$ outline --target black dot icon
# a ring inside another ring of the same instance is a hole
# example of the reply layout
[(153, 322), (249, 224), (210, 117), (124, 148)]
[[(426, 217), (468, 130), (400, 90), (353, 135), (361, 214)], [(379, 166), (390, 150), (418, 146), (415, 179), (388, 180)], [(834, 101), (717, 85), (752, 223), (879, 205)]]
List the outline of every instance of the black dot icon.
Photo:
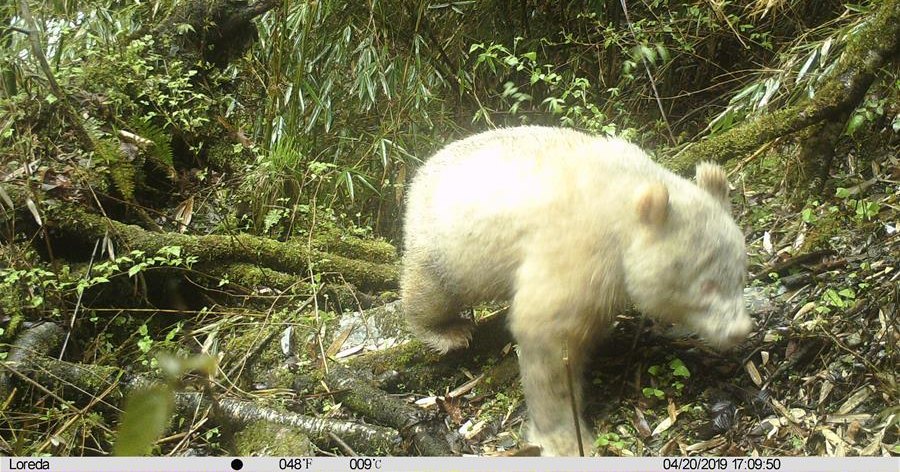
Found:
[(243, 468), (243, 464), (242, 460), (238, 459), (233, 459), (231, 462), (231, 468), (236, 471), (241, 469)]

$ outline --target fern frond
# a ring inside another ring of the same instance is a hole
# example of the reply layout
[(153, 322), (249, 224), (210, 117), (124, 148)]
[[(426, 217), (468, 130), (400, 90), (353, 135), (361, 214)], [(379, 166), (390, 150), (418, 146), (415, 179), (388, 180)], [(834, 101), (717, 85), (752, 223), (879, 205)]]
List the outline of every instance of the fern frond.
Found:
[(171, 139), (169, 134), (165, 132), (162, 128), (147, 120), (139, 118), (131, 119), (130, 124), (136, 134), (148, 140), (152, 143), (147, 150), (149, 159), (160, 167), (174, 174), (173, 150), (171, 146)]
[(134, 196), (136, 177), (136, 171), (133, 163), (128, 161), (119, 149), (118, 143), (108, 139), (96, 140), (96, 157), (108, 166), (109, 178), (122, 196), (127, 200), (132, 200)]
[(94, 144), (94, 158), (96, 162), (106, 166), (108, 173), (107, 177), (126, 200), (133, 200), (136, 183), (136, 174), (135, 164), (129, 161), (122, 152), (117, 139), (110, 138), (108, 134), (102, 131), (98, 122), (94, 118), (89, 118), (84, 121), (84, 127)]

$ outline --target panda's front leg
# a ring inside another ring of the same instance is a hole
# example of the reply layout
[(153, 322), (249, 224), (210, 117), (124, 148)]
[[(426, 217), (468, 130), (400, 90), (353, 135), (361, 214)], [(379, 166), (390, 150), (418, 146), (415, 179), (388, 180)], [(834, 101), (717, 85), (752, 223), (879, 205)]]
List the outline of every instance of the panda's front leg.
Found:
[[(590, 452), (594, 438), (591, 430), (582, 417), (583, 378), (587, 343), (591, 341), (585, 335), (589, 330), (586, 323), (580, 323), (578, 318), (582, 314), (575, 308), (569, 308), (563, 301), (569, 297), (556, 298), (544, 284), (544, 290), (529, 290), (527, 286), (520, 286), (513, 300), (510, 315), (510, 328), (519, 346), (518, 352), (521, 377), (531, 423), (527, 439), (542, 448), (542, 454), (548, 456), (580, 456), (578, 429), (580, 427), (580, 439), (585, 455)], [(574, 413), (572, 404), (573, 398), (575, 403)]]

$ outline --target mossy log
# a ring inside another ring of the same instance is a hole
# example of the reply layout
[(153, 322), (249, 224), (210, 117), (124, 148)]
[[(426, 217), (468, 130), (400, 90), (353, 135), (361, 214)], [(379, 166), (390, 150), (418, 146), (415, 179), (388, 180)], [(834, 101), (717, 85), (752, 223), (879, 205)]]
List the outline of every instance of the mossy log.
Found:
[(353, 371), (339, 364), (332, 364), (324, 378), (334, 390), (340, 390), (338, 397), (348, 408), (376, 421), (381, 424), (388, 425), (400, 431), (402, 436), (410, 440), (420, 455), (431, 456), (447, 456), (453, 454), (447, 442), (435, 438), (429, 430), (422, 410), (390, 395), (358, 377)]
[(257, 421), (249, 424), (242, 430), (234, 434), (233, 443), (236, 454), (242, 456), (310, 456), (314, 455), (313, 449), (307, 436), (295, 428), (263, 421)]
[(677, 172), (685, 174), (698, 162), (706, 160), (723, 162), (750, 152), (778, 137), (791, 134), (818, 123), (840, 116), (858, 105), (873, 82), (879, 69), (897, 58), (900, 47), (900, 0), (885, 0), (853, 37), (849, 39), (843, 54), (834, 70), (813, 98), (805, 102), (761, 116), (718, 135), (695, 144), (667, 161), (667, 166)]
[[(397, 371), (392, 383), (400, 383), (413, 390), (426, 391), (433, 390), (438, 386), (444, 387), (469, 380), (464, 376), (462, 368), (482, 370), (488, 361), (502, 357), (504, 347), (513, 342), (511, 335), (505, 326), (506, 318), (505, 314), (497, 314), (480, 321), (468, 348), (453, 351), (443, 356), (433, 351), (418, 340), (414, 340), (396, 347), (363, 355), (352, 359), (347, 363), (349, 367), (361, 371), (369, 372), (374, 376), (381, 376), (388, 372)], [(509, 380), (508, 376), (504, 376), (504, 381)]]
[[(175, 407), (177, 412), (189, 418), (199, 411), (211, 408), (215, 418), (221, 423), (236, 429), (261, 421), (287, 426), (306, 435), (319, 447), (328, 448), (336, 446), (335, 436), (363, 454), (384, 454), (392, 452), (400, 443), (400, 437), (396, 430), (378, 426), (360, 424), (355, 422), (310, 416), (276, 410), (248, 401), (224, 397), (212, 399), (200, 392), (180, 392), (175, 394)], [(130, 376), (117, 367), (72, 363), (40, 355), (31, 355), (16, 361), (3, 361), (0, 365), (4, 370), (10, 372), (12, 380), (27, 379), (43, 386), (61, 401), (73, 405), (91, 403), (101, 412), (112, 415), (118, 414), (123, 401), (130, 392), (155, 384), (157, 380), (148, 376)]]
[[(227, 235), (190, 235), (170, 232), (160, 233), (149, 231), (135, 225), (126, 224), (88, 211), (79, 205), (57, 201), (43, 206), (42, 221), (52, 240), (51, 247), (56, 243), (62, 250), (72, 245), (89, 246), (94, 241), (109, 236), (118, 243), (119, 250), (140, 250), (152, 255), (165, 246), (180, 246), (185, 256), (195, 256), (200, 264), (227, 264), (243, 262), (269, 268), (277, 271), (305, 276), (319, 274), (326, 280), (351, 283), (364, 290), (375, 290), (392, 288), (397, 285), (398, 269), (395, 264), (372, 262), (350, 258), (312, 248), (304, 242), (297, 240), (282, 242), (268, 238), (245, 234)], [(18, 207), (15, 215), (20, 222), (33, 226), (35, 220), (26, 209), (24, 190), (10, 185), (4, 185), (4, 189)], [(388, 243), (378, 242), (373, 245), (382, 248)]]
[[(365, 309), (371, 307), (378, 298), (359, 291), (352, 284), (335, 282), (322, 284), (311, 283), (300, 280), (296, 275), (245, 262), (239, 262), (230, 264), (203, 264), (193, 267), (197, 271), (220, 280), (227, 279), (230, 283), (232, 289), (236, 285), (239, 290), (244, 290), (236, 296), (248, 295), (251, 302), (258, 297), (255, 289), (262, 287), (274, 288), (279, 292), (279, 296), (288, 295), (307, 297), (315, 295), (321, 304), (326, 305), (338, 313), (346, 309)], [(271, 301), (263, 297), (258, 303), (270, 305)]]
[[(63, 330), (55, 323), (43, 322), (24, 330), (17, 338), (10, 348), (6, 358), (6, 362), (13, 363), (20, 363), (26, 360), (29, 356), (50, 354), (51, 350), (57, 349), (62, 344), (65, 334)], [(0, 398), (8, 398), (11, 392), (12, 379), (9, 371), (0, 371)]]

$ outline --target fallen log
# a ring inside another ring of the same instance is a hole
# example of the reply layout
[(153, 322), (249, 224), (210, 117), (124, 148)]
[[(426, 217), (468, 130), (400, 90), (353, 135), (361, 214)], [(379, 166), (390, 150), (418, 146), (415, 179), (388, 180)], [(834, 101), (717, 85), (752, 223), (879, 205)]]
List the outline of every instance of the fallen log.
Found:
[[(261, 421), (288, 426), (304, 433), (320, 448), (336, 447), (335, 436), (361, 453), (370, 455), (391, 453), (400, 442), (400, 436), (394, 429), (328, 418), (321, 418), (277, 410), (248, 401), (225, 397), (210, 398), (207, 393), (197, 392), (176, 392), (174, 405), (176, 412), (188, 417), (210, 408), (216, 420), (234, 429)], [(14, 362), (4, 361), (0, 365), (14, 379), (28, 379), (55, 392), (62, 392), (65, 401), (74, 404), (88, 402), (97, 405), (99, 411), (108, 414), (120, 413), (120, 405), (127, 395), (134, 391), (154, 385), (158, 380), (146, 375), (131, 377), (119, 368), (66, 362), (41, 355), (32, 355)]]

